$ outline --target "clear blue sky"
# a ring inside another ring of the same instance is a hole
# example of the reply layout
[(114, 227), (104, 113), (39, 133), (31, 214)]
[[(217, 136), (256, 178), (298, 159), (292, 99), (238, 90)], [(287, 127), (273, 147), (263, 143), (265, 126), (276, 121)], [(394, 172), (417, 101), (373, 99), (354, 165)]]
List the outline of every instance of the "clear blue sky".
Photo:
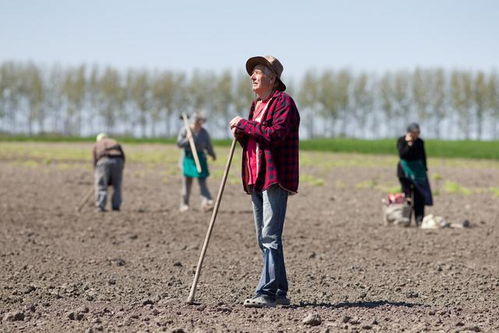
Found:
[(129, 66), (190, 71), (196, 68), (219, 71), (226, 68), (243, 70), (244, 61), (251, 55), (270, 54), (277, 56), (285, 65), (285, 74), (298, 78), (307, 69), (337, 68), (346, 66), (355, 70), (382, 71), (389, 69), (442, 66), (448, 68), (485, 69), (498, 68), (499, 56), (499, 0), (425, 0), (413, 1), (395, 0), (333, 1), (226, 1), (158, 0), (152, 1), (56, 0), (23, 1), (0, 0), (0, 60), (31, 60), (44, 64), (59, 62), (63, 64), (98, 63), (124, 68)]

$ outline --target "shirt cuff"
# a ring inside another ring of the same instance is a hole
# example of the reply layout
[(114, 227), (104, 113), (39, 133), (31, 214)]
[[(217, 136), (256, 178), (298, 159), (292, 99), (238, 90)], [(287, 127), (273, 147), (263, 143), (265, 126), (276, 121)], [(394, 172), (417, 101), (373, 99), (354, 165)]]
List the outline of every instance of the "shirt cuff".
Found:
[(237, 123), (235, 127), (237, 135), (238, 134), (240, 134), (245, 133), (245, 129), (247, 126), (246, 127), (245, 122), (248, 121), (244, 119), (240, 119), (238, 123)]

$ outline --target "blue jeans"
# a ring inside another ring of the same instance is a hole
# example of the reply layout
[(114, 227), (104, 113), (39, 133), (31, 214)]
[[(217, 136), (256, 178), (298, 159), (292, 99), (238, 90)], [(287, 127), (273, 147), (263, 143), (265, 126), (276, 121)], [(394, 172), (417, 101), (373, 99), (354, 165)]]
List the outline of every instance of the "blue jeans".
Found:
[(276, 184), (263, 192), (252, 192), (252, 198), (253, 210), (258, 243), (262, 252), (263, 258), (263, 267), (259, 283), (256, 289), (256, 295), (263, 294), (273, 297), (280, 296), (286, 296), (288, 289), (288, 285), (284, 260), (282, 241), (282, 235), (287, 205), (288, 193)]

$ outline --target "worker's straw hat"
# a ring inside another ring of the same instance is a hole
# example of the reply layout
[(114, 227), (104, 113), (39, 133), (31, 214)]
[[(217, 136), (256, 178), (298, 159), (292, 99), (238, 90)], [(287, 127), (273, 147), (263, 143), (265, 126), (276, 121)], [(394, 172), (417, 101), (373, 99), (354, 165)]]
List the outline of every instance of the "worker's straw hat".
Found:
[(102, 133), (98, 134), (96, 138), (96, 142), (98, 142), (104, 138), (108, 137), (107, 136), (107, 134), (105, 133)]
[(282, 91), (286, 91), (286, 86), (281, 80), (281, 75), (284, 69), (280, 61), (276, 58), (272, 56), (268, 55), (269, 56), (257, 56), (249, 58), (246, 63), (246, 69), (249, 75), (251, 76), (255, 67), (258, 65), (263, 65), (269, 68), (277, 77), (277, 90)]

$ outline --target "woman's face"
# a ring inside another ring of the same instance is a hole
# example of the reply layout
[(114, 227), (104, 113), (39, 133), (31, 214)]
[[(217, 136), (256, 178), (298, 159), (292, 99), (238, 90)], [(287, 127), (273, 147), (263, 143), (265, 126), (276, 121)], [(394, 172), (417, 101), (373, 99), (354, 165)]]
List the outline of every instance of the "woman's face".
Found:
[(418, 139), (420, 135), (420, 131), (418, 130), (414, 130), (410, 132), (410, 134), (413, 140), (414, 140)]
[(197, 119), (194, 124), (197, 128), (198, 128), (202, 127), (205, 121), (204, 119)]

